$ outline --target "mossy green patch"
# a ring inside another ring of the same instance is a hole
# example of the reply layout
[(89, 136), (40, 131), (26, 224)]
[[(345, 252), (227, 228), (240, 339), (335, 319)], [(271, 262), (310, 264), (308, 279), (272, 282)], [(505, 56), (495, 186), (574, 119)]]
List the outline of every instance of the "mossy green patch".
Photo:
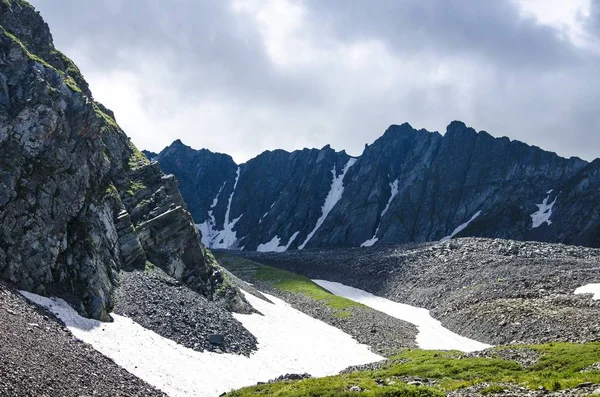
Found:
[(113, 197), (118, 197), (118, 191), (114, 184), (110, 183), (107, 187), (105, 192), (106, 194), (107, 195)]
[[(399, 380), (409, 376), (437, 380), (437, 391), (430, 389), (418, 389), (444, 393), (449, 391), (483, 383), (492, 383), (485, 389), (488, 394), (498, 393), (502, 388), (501, 384), (517, 384), (532, 389), (543, 387), (549, 390), (559, 390), (573, 388), (584, 382), (600, 383), (600, 373), (580, 372), (585, 368), (600, 361), (600, 343), (575, 344), (571, 343), (556, 343), (552, 344), (510, 347), (532, 349), (542, 354), (536, 365), (524, 368), (516, 362), (497, 358), (473, 357), (464, 357), (460, 352), (444, 351), (428, 351), (416, 349), (407, 349), (390, 359), (383, 368), (373, 371), (360, 371), (350, 374), (312, 380), (278, 383), (242, 389), (231, 394), (235, 396), (275, 395), (280, 396), (323, 396), (344, 395), (346, 389), (352, 385), (359, 385), (366, 392), (353, 394), (372, 395), (387, 395), (387, 394), (368, 394), (379, 389), (383, 393), (388, 389), (392, 393), (396, 392), (394, 388), (404, 384)], [(387, 380), (378, 382), (378, 389), (374, 386), (375, 380)]]
[[(95, 112), (97, 116), (104, 120), (108, 126), (113, 127), (111, 128), (119, 129), (119, 127), (115, 120), (109, 115), (104, 112), (94, 103), (92, 105)], [(74, 82), (74, 80), (70, 77), (69, 76), (70, 81)]]
[(148, 164), (149, 162), (148, 158), (132, 143), (130, 142), (129, 146), (132, 151), (128, 160), (127, 167), (131, 170), (135, 170), (139, 168)]
[(504, 392), (506, 388), (500, 385), (491, 385), (481, 390), (481, 394), (485, 395), (502, 393)]
[(271, 286), (281, 291), (293, 293), (299, 293), (321, 302), (335, 311), (336, 316), (343, 318), (351, 315), (350, 309), (354, 307), (364, 307), (364, 305), (358, 303), (332, 294), (305, 277), (294, 273), (264, 265), (240, 257), (224, 255), (219, 257), (219, 261), (222, 266), (244, 280), (253, 283), (258, 281), (267, 283)]
[(132, 196), (133, 196), (139, 191), (146, 188), (146, 186), (142, 183), (138, 181), (132, 180), (129, 183), (129, 188), (127, 189), (127, 193)]

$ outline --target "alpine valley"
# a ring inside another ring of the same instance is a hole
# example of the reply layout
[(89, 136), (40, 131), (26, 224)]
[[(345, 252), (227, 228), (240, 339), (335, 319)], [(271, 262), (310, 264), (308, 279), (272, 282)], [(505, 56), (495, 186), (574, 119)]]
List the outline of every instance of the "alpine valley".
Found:
[(444, 135), (395, 124), (357, 158), (329, 148), (266, 152), (239, 166), (229, 156), (190, 148), (178, 140), (158, 154), (139, 151), (118, 124), (114, 113), (96, 100), (78, 67), (54, 46), (51, 30), (31, 4), (23, 0), (1, 0), (0, 5), (0, 396), (325, 396), (413, 397), (470, 396), (600, 396), (600, 160), (565, 159), (536, 147), (475, 131), (460, 122), (452, 122)]

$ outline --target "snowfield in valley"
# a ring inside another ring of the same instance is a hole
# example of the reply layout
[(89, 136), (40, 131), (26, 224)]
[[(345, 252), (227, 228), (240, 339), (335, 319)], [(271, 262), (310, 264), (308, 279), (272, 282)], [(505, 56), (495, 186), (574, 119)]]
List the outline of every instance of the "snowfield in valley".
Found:
[(589, 284), (578, 288), (573, 292), (576, 294), (593, 294), (592, 300), (600, 300), (600, 283), (598, 284)]
[(417, 326), (419, 332), (416, 340), (419, 347), (423, 349), (438, 350), (457, 350), (465, 352), (479, 351), (493, 346), (464, 337), (454, 333), (442, 326), (441, 322), (431, 317), (428, 310), (411, 306), (406, 304), (399, 303), (374, 295), (362, 290), (334, 282), (319, 280), (312, 280), (318, 285), (335, 295), (343, 297), (365, 305), (394, 317), (411, 323)]
[(182, 396), (217, 396), (224, 392), (265, 381), (287, 373), (309, 373), (314, 376), (326, 376), (336, 374), (349, 366), (379, 361), (385, 359), (371, 352), (366, 345), (362, 345), (345, 333), (294, 309), (278, 298), (265, 294), (272, 304), (248, 294), (246, 298), (261, 314), (244, 315), (233, 314), (259, 340), (259, 350), (249, 357), (237, 355), (199, 352), (189, 349), (144, 328), (130, 319), (113, 314), (114, 323), (105, 323), (81, 317), (63, 299), (47, 298), (21, 291), (29, 300), (47, 308), (58, 316), (76, 337), (89, 344), (130, 372), (173, 397)]

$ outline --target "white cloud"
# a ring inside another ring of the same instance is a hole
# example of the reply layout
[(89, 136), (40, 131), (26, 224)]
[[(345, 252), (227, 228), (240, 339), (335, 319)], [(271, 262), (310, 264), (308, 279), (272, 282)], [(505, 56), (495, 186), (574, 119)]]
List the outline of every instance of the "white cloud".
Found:
[(80, 66), (96, 98), (115, 111), (117, 120), (140, 148), (157, 151), (179, 138), (190, 146), (231, 154), (237, 162), (244, 161), (265, 150), (279, 148), (290, 150), (328, 144), (356, 155), (393, 123), (410, 122), (414, 127), (444, 131), (447, 124), (456, 118), (498, 136), (505, 135), (567, 155), (577, 155), (590, 159), (598, 155), (589, 143), (600, 126), (600, 115), (595, 111), (599, 95), (593, 88), (600, 84), (594, 35), (588, 28), (591, 10), (590, 0), (573, 1), (509, 0), (483, 4), (477, 0), (457, 0), (451, 6), (431, 0), (381, 0), (375, 4), (365, 0), (330, 1), (288, 0), (177, 1), (173, 3), (111, 0), (110, 7), (72, 0), (34, 0), (54, 33), (57, 45)]
[(514, 0), (519, 7), (522, 15), (526, 17), (532, 17), (536, 19), (538, 23), (550, 25), (560, 30), (571, 40), (577, 44), (582, 44), (584, 37), (585, 21), (590, 15), (591, 0)]

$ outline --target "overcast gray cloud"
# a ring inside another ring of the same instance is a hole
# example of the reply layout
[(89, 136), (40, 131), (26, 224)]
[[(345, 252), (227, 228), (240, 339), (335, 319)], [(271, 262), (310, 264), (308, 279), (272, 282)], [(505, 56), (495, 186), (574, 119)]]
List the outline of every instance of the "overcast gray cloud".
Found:
[(505, 0), (491, 1), (469, 0), (173, 0), (109, 0), (102, 2), (71, 0), (32, 0), (54, 33), (55, 44), (79, 65), (97, 99), (115, 111), (119, 123), (140, 147), (157, 151), (179, 137), (190, 146), (229, 153), (242, 162), (266, 149), (332, 146), (357, 155), (392, 123), (410, 122), (414, 127), (443, 131), (449, 122), (457, 118), (478, 129), (485, 129), (493, 135), (519, 139), (566, 156), (576, 155), (588, 159), (600, 156), (595, 146), (600, 128), (600, 113), (597, 109), (600, 94), (598, 0)]

